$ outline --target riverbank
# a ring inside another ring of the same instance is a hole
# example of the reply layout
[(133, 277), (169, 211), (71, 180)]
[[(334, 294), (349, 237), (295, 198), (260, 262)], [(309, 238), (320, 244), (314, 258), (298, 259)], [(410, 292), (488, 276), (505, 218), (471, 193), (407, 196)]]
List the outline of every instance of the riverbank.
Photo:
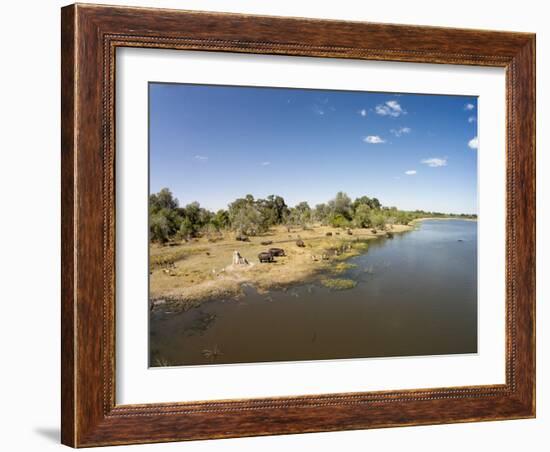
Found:
[(455, 217), (452, 216), (448, 217), (428, 217), (418, 218), (411, 221), (410, 224), (414, 225), (415, 224), (424, 221), (432, 220), (433, 221), (448, 221), (452, 220), (463, 221), (477, 222), (478, 220), (477, 218), (459, 217)]
[[(336, 279), (347, 268), (344, 261), (367, 251), (369, 241), (387, 236), (387, 232), (368, 229), (352, 229), (350, 235), (344, 230), (326, 226), (316, 226), (306, 230), (294, 229), (288, 231), (286, 227), (279, 226), (258, 237), (251, 237), (249, 242), (236, 241), (232, 233), (213, 239), (202, 238), (169, 246), (152, 245), (150, 252), (150, 293), (151, 307), (155, 308), (168, 305), (172, 308), (186, 309), (212, 299), (238, 298), (243, 295), (242, 285), (252, 285), (260, 292), (288, 287), (295, 284), (317, 281), (322, 277), (325, 282), (331, 278)], [(258, 254), (272, 247), (283, 248), (286, 256), (277, 257), (273, 263), (259, 263)], [(395, 225), (388, 231), (395, 234), (411, 231), (415, 225)], [(246, 264), (232, 264), (235, 250), (246, 260)], [(296, 246), (298, 240), (303, 241), (303, 247)], [(261, 242), (272, 242), (266, 246)], [(345, 286), (340, 280), (340, 285)]]
[(398, 235), (392, 240), (381, 239), (368, 242), (368, 252), (347, 260), (334, 262), (343, 271), (339, 275), (317, 276), (315, 283), (297, 284), (285, 290), (271, 290), (267, 293), (258, 293), (254, 288), (245, 286), (242, 302), (214, 300), (183, 312), (168, 307), (150, 312), (149, 332), (150, 362), (152, 366), (197, 365), (378, 357), (459, 354), (477, 352), (478, 317), (477, 264), (477, 223), (462, 221), (426, 221), (414, 232)]

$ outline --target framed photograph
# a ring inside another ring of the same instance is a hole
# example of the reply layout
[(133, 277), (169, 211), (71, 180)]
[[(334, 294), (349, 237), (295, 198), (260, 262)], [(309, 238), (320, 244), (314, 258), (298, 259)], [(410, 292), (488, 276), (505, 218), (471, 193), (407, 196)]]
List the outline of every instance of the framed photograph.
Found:
[(535, 38), (533, 34), (75, 4), (62, 9), (62, 443), (77, 447), (526, 418), (535, 417)]

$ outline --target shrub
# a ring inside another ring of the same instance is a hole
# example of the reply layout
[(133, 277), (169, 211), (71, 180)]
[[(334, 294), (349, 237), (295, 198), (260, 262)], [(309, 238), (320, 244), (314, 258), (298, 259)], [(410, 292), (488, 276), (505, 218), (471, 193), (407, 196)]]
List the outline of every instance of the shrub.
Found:
[(350, 224), (349, 220), (346, 219), (343, 215), (339, 214), (334, 214), (330, 219), (329, 224), (334, 227), (343, 228), (347, 228)]

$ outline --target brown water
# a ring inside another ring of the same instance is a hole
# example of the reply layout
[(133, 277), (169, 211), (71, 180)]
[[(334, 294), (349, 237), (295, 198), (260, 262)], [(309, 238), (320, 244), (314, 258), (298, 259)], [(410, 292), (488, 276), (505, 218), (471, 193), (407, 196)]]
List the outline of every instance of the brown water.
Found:
[(152, 312), (150, 319), (150, 365), (190, 365), (403, 356), (477, 353), (477, 222), (455, 220), (438, 221), (424, 221), (418, 230), (372, 242), (367, 253), (349, 260), (358, 266), (338, 277), (355, 279), (359, 284), (351, 290), (334, 291), (313, 283), (259, 295), (252, 287), (245, 287), (245, 296), (238, 300), (212, 301), (183, 313)]

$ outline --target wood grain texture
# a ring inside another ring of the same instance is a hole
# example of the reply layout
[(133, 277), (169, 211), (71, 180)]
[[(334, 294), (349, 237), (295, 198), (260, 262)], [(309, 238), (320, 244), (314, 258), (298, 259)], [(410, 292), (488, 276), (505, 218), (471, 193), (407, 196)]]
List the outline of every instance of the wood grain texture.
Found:
[(75, 92), (74, 88), (75, 78), (75, 65), (74, 52), (75, 46), (74, 33), (74, 8), (62, 9), (62, 20), (61, 39), (62, 43), (61, 56), (62, 75), (61, 88), (62, 95), (61, 102), (62, 119), (61, 142), (61, 229), (62, 262), (61, 281), (61, 300), (62, 304), (61, 335), (61, 376), (62, 404), (61, 409), (63, 416), (61, 439), (64, 444), (75, 444), (74, 434), (76, 388), (74, 384), (75, 369), (74, 356), (74, 350), (75, 326), (74, 317), (76, 313), (74, 291), (74, 252), (75, 248), (74, 231), (74, 186), (75, 130)]
[[(367, 428), (522, 418), (535, 416), (535, 39), (533, 34), (239, 15), (77, 4), (62, 9), (62, 443), (76, 447)], [(254, 53), (412, 62), (506, 67), (507, 138), (506, 311), (506, 384), (501, 385), (220, 401), (119, 406), (115, 402), (115, 130), (114, 99), (116, 48), (125, 46), (227, 52)]]

